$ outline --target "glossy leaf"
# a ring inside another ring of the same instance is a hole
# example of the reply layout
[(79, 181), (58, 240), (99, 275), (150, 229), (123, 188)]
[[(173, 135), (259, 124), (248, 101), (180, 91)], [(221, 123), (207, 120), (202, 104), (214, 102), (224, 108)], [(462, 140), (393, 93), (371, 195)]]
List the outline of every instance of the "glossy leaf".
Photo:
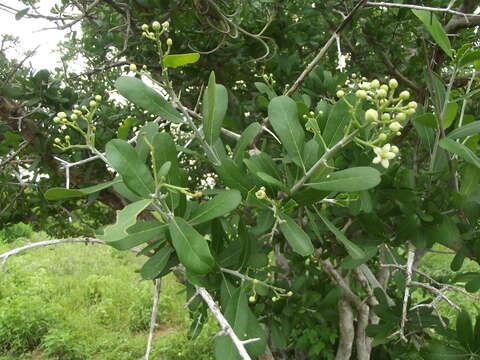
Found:
[(210, 252), (209, 246), (205, 238), (183, 219), (184, 218), (176, 217), (169, 222), (169, 230), (171, 235), (173, 246), (174, 246), (181, 263), (191, 272), (199, 274), (206, 274), (212, 270), (215, 264), (214, 260)]
[(290, 158), (298, 165), (305, 168), (302, 157), (304, 144), (305, 133), (298, 119), (297, 106), (294, 100), (286, 96), (279, 96), (270, 101), (268, 109), (269, 120), (275, 132), (280, 139)]
[(281, 232), (284, 236), (289, 244), (295, 252), (302, 256), (308, 256), (312, 254), (314, 250), (314, 248), (310, 238), (300, 226), (291, 218), (287, 216), (283, 216), (279, 224), (279, 228)]
[(247, 147), (255, 138), (260, 132), (262, 128), (262, 125), (258, 123), (252, 123), (245, 129), (241, 135), (240, 139), (238, 141), (233, 153), (233, 159), (236, 164), (240, 165), (245, 155), (245, 151)]
[(121, 179), (116, 179), (109, 182), (88, 187), (79, 189), (68, 189), (57, 187), (48, 189), (45, 193), (45, 199), (50, 200), (59, 200), (75, 198), (84, 196), (92, 194), (100, 191), (121, 182)]
[(432, 113), (426, 113), (415, 117), (413, 120), (414, 122), (419, 123), (427, 127), (432, 128), (437, 128), (437, 121), (436, 116)]
[(119, 240), (111, 241), (107, 244), (118, 250), (127, 250), (144, 243), (148, 241), (154, 240), (163, 239), (165, 235), (165, 231), (168, 226), (157, 221), (142, 221), (135, 224), (127, 229), (127, 236)]
[(444, 115), (444, 128), (447, 129), (452, 125), (456, 117), (456, 116), (458, 109), (458, 103), (452, 102), (447, 105)]
[(350, 256), (354, 259), (357, 260), (365, 258), (366, 256), (365, 252), (357, 245), (348, 239), (346, 237), (339, 229), (324, 216), (317, 212), (318, 216), (320, 217), (327, 227), (345, 247)]
[(98, 238), (107, 242), (120, 240), (128, 236), (127, 229), (134, 225), (136, 222), (137, 216), (151, 204), (152, 200), (150, 199), (143, 199), (125, 206), (121, 211), (117, 211), (116, 221), (114, 224), (106, 226), (104, 229), (103, 234), (98, 235)]
[(214, 71), (212, 72), (209, 79), (208, 86), (204, 94), (202, 111), (203, 117), (203, 131), (208, 144), (212, 145), (219, 137), (222, 125), (228, 106), (228, 94), (226, 88), (222, 85), (216, 84)]
[(126, 186), (133, 192), (144, 197), (149, 197), (155, 190), (155, 185), (154, 180), (148, 168), (139, 158), (132, 146), (123, 140), (117, 139), (113, 139), (107, 143), (106, 150), (106, 157), (110, 165), (121, 175)]
[(439, 141), (439, 146), (448, 151), (457, 155), (464, 160), (469, 163), (476, 166), (476, 167), (480, 168), (480, 160), (469, 148), (464, 145), (457, 142), (449, 138), (445, 138)]
[(171, 254), (174, 250), (169, 246), (160, 249), (151, 257), (147, 260), (143, 266), (140, 271), (142, 278), (148, 280), (152, 280), (158, 277), (162, 272), (167, 264)]
[(142, 80), (134, 77), (122, 76), (115, 81), (115, 88), (126, 98), (142, 109), (146, 110), (155, 115), (160, 116), (168, 121), (176, 123), (182, 123), (182, 118), (175, 108), (159, 93), (145, 84)]
[(212, 199), (208, 201), (203, 203), (192, 213), (191, 217), (188, 222), (193, 225), (195, 225), (203, 223), (224, 215), (237, 208), (240, 203), (242, 199), (241, 194), (238, 190), (226, 190), (217, 195)]
[(468, 136), (476, 135), (480, 133), (480, 121), (475, 121), (473, 122), (462, 126), (450, 132), (447, 137), (455, 140), (456, 139), (462, 138)]
[(198, 53), (187, 53), (183, 54), (164, 55), (163, 60), (162, 58), (164, 66), (172, 68), (175, 68), (183, 66), (190, 64), (195, 63), (200, 59), (200, 54)]
[[(350, 107), (346, 104), (345, 100), (340, 100), (331, 108), (323, 133), (323, 138), (327, 146), (331, 147), (343, 138), (345, 131), (345, 127), (349, 124), (351, 117), (350, 111)], [(348, 99), (346, 100), (352, 101), (352, 99)]]
[(470, 349), (471, 345), (473, 341), (473, 328), (471, 319), (468, 312), (464, 311), (459, 312), (457, 317), (456, 324), (457, 337), (459, 341), (465, 349)]
[(331, 173), (326, 178), (313, 183), (307, 183), (306, 185), (318, 190), (344, 192), (353, 192), (367, 190), (373, 188), (379, 184), (381, 180), (381, 175), (379, 171), (370, 167), (356, 167)]
[(436, 16), (436, 15), (431, 12), (424, 10), (420, 10), (412, 9), (412, 11), (421, 21), (437, 44), (449, 57), (452, 57), (452, 48), (449, 40), (445, 32), (443, 27)]

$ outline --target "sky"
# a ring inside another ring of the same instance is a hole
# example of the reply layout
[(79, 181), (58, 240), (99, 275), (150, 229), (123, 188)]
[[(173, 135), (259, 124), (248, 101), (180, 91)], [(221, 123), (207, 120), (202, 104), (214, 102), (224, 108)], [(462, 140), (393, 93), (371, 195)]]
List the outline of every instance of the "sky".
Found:
[[(50, 28), (54, 25), (46, 19), (33, 19), (24, 17), (20, 21), (15, 20), (15, 15), (2, 10), (0, 6), (0, 35), (7, 34), (13, 35), (19, 37), (20, 41), (19, 47), (13, 51), (7, 52), (7, 56), (15, 56), (23, 58), (22, 54), (26, 51), (35, 49), (40, 44), (35, 55), (28, 60), (35, 69), (46, 69), (53, 70), (58, 64), (59, 54), (53, 53), (58, 42), (62, 41), (65, 35), (69, 30), (60, 31), (56, 29), (41, 30), (45, 28)], [(49, 14), (50, 8), (59, 0), (41, 0), (38, 5), (42, 14)], [(0, 3), (19, 10), (26, 8), (26, 6), (17, 0), (1, 0)]]

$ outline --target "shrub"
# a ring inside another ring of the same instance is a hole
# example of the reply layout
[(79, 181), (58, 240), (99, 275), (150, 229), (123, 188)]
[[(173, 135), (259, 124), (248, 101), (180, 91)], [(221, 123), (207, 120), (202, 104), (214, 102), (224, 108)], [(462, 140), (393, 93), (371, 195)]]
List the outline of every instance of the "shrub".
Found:
[(10, 243), (14, 241), (19, 238), (30, 238), (34, 232), (30, 225), (22, 222), (10, 226), (0, 231), (0, 242)]
[(54, 328), (49, 330), (47, 334), (43, 338), (41, 346), (45, 354), (49, 359), (78, 360), (86, 359), (85, 352), (85, 345), (79, 340), (79, 336), (66, 329)]
[(54, 312), (52, 308), (44, 304), (41, 299), (37, 297), (18, 296), (14, 298), (8, 298), (0, 302), (0, 355), (8, 352), (19, 353), (34, 350), (41, 342), (43, 337), (49, 330), (55, 320)]

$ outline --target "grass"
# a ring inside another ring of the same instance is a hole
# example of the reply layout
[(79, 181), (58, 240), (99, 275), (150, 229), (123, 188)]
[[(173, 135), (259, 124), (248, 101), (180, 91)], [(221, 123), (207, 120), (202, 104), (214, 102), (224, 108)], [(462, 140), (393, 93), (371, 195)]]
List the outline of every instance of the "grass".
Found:
[[(93, 359), (106, 360), (139, 359), (144, 355), (149, 325), (153, 294), (153, 285), (151, 281), (141, 281), (138, 272), (143, 260), (128, 252), (120, 252), (102, 245), (65, 244), (31, 250), (10, 258), (0, 274), (0, 360), (27, 359), (61, 359), (68, 360)], [(213, 336), (218, 331), (213, 321), (209, 322), (199, 337), (194, 340), (187, 339), (188, 313), (183, 307), (186, 296), (182, 285), (169, 275), (163, 282), (159, 307), (157, 336), (154, 341), (152, 359), (189, 359), (202, 360), (213, 359)], [(24, 245), (27, 238), (21, 238), (7, 244), (0, 242), (0, 252)], [(44, 241), (47, 237), (41, 233), (29, 234), (29, 241)]]

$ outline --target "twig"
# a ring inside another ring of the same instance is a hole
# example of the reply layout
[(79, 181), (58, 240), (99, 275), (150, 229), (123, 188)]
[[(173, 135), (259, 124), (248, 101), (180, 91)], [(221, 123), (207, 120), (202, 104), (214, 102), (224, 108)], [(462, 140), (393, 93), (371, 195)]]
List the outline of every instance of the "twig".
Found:
[(348, 14), (333, 33), (329, 39), (321, 49), (315, 57), (308, 65), (294, 83), (288, 90), (285, 94), (287, 96), (291, 95), (298, 90), (299, 87), (303, 82), (308, 75), (315, 67), (320, 61), (337, 38), (343, 29), (352, 21), (354, 14), (362, 8), (368, 2), (365, 0), (360, 0), (350, 13)]
[(415, 250), (413, 244), (409, 241), (408, 248), (408, 252), (406, 272), (406, 280), (404, 296), (403, 302), (401, 323), (399, 333), (401, 339), (407, 342), (404, 332), (407, 319), (408, 302), (410, 298), (410, 288), (412, 281), (412, 277), (413, 265), (415, 257)]
[(415, 9), (420, 10), (424, 10), (434, 12), (450, 13), (451, 14), (458, 15), (466, 17), (480, 17), (480, 14), (469, 14), (447, 8), (441, 8), (425, 6), (409, 4), (396, 3), (380, 2), (375, 2), (367, 1), (365, 6), (372, 7), (383, 7), (388, 8), (390, 7)]
[(219, 324), (224, 334), (229, 336), (239, 353), (242, 360), (251, 360), (251, 358), (246, 350), (245, 345), (246, 344), (256, 341), (258, 341), (261, 339), (252, 339), (241, 341), (237, 336), (230, 325), (221, 312), (218, 306), (213, 299), (208, 291), (204, 287), (195, 286), (197, 291), (198, 295), (200, 295), (207, 305)]
[(148, 338), (147, 343), (146, 354), (145, 352), (144, 360), (149, 360), (150, 355), (152, 348), (153, 339), (155, 334), (155, 329), (157, 325), (156, 323), (158, 311), (158, 306), (160, 294), (161, 286), (161, 279), (154, 279), (154, 295), (152, 311), (150, 325), (150, 329)]

